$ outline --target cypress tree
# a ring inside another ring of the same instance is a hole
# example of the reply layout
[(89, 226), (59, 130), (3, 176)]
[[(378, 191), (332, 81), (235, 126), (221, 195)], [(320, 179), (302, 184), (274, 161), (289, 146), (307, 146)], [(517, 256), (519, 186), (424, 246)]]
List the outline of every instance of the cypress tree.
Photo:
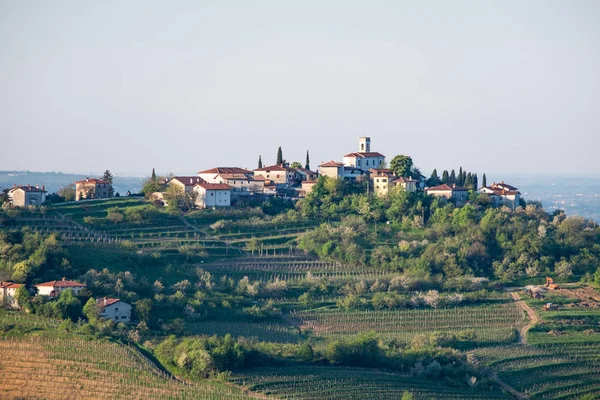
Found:
[(482, 187), (487, 187), (487, 184), (486, 175), (484, 172), (482, 179)]
[(309, 151), (307, 150), (306, 156), (305, 169), (311, 170), (310, 169), (310, 164)]
[(262, 162), (261, 155), (259, 155), (258, 164), (258, 168), (260, 168), (258, 169), (263, 168), (263, 164)]
[(474, 190), (477, 190), (478, 188), (478, 180), (477, 173), (473, 174), (472, 178)]
[(156, 182), (157, 178), (155, 173), (155, 169), (153, 167), (152, 172), (151, 178), (152, 182)]
[(456, 184), (457, 182), (456, 174), (454, 169), (453, 169), (450, 174), (449, 181), (450, 184)]
[(472, 184), (473, 184), (472, 180), (472, 176), (471, 173), (468, 173), (464, 181), (464, 186), (469, 189), (472, 189)]
[(463, 186), (465, 183), (464, 179), (463, 178), (463, 172), (462, 165), (459, 169), (458, 177), (457, 179), (457, 183), (459, 186)]
[(427, 185), (430, 186), (435, 186), (440, 184), (441, 182), (441, 181), (437, 174), (437, 170), (435, 169), (434, 169), (430, 177), (427, 181)]
[(283, 164), (283, 160), (282, 151), (281, 147), (279, 147), (277, 152), (276, 165), (281, 165)]
[(450, 183), (449, 179), (449, 175), (447, 170), (444, 170), (442, 176), (442, 183), (446, 184)]

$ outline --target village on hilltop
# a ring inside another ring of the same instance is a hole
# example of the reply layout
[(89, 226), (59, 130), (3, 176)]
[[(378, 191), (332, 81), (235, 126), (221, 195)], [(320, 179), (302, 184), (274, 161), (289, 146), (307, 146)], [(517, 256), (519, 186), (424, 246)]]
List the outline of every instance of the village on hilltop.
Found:
[[(410, 170), (407, 174), (399, 174), (387, 166), (385, 156), (379, 152), (371, 151), (371, 137), (359, 137), (358, 152), (348, 153), (342, 157), (342, 161), (333, 161), (321, 162), (317, 171), (311, 171), (308, 151), (305, 166), (295, 163), (290, 165), (281, 159), (275, 165), (263, 166), (260, 157), (258, 168), (253, 170), (237, 167), (216, 167), (201, 171), (194, 176), (173, 176), (160, 181), (160, 189), (147, 195), (148, 199), (156, 205), (163, 206), (168, 204), (166, 190), (171, 187), (192, 198), (195, 208), (228, 207), (237, 204), (247, 204), (243, 200), (249, 196), (254, 196), (254, 202), (273, 196), (277, 196), (295, 199), (304, 197), (312, 191), (320, 176), (349, 181), (365, 181), (369, 182), (369, 192), (379, 196), (388, 196), (392, 190), (403, 190), (409, 192), (424, 191), (430, 195), (450, 199), (460, 205), (466, 203), (469, 198), (469, 191), (473, 189), (479, 194), (487, 195), (494, 206), (507, 206), (513, 209), (521, 203), (519, 189), (503, 182), (487, 186), (484, 178), (481, 187), (477, 188), (477, 179), (470, 180), (471, 189), (450, 181), (468, 181), (465, 176), (445, 182), (437, 177), (436, 170), (429, 180), (417, 170), (413, 177)], [(45, 203), (47, 192), (44, 187), (15, 184), (8, 192), (9, 203), (16, 207), (39, 206)], [(75, 201), (105, 199), (113, 196), (111, 183), (99, 178), (86, 178), (75, 183)]]

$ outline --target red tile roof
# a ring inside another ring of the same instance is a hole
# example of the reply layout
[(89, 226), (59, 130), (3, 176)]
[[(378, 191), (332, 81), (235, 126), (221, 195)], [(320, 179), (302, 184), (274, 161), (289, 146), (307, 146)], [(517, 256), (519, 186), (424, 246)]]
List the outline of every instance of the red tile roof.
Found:
[(51, 281), (35, 285), (33, 286), (40, 287), (84, 287), (87, 285), (76, 282), (67, 280), (66, 281), (64, 277), (62, 280), (59, 280)]
[(451, 186), (447, 184), (443, 184), (437, 186), (431, 187), (424, 189), (427, 191), (468, 191), (468, 189), (466, 188), (454, 185), (454, 184)]
[(326, 162), (319, 165), (321, 167), (338, 167), (343, 166), (343, 163), (332, 161), (328, 161), (330, 162)]
[(355, 153), (350, 153), (344, 156), (345, 157), (358, 157), (362, 158), (371, 157), (385, 157), (385, 156), (378, 152), (353, 152)]
[(315, 172), (305, 168), (296, 168), (295, 170), (301, 173), (303, 173), (307, 175), (314, 175), (317, 173)]
[(12, 282), (0, 282), (0, 288), (9, 288), (7, 289), (14, 288), (19, 288), (23, 286), (23, 284), (16, 283)]
[(205, 189), (206, 190), (231, 190), (234, 189), (230, 186), (226, 184), (208, 183), (199, 183), (194, 186), (199, 186)]
[(205, 180), (197, 176), (175, 176), (170, 179), (169, 182), (172, 180), (176, 180), (185, 185), (186, 186), (193, 186), (198, 183), (206, 182)]
[(269, 166), (261, 168), (256, 169), (253, 171), (262, 171), (266, 172), (273, 171), (288, 171), (291, 169), (286, 167), (278, 165), (271, 165), (273, 166)]
[(252, 171), (237, 167), (217, 167), (211, 169), (199, 172), (198, 174), (209, 174), (213, 173), (216, 174), (252, 174)]
[(418, 182), (420, 181), (410, 178), (402, 177), (398, 177), (391, 182), (401, 182), (405, 183), (414, 182)]
[(91, 178), (87, 178), (84, 180), (76, 181), (75, 184), (80, 184), (93, 183), (97, 185), (100, 184), (108, 184), (108, 182), (101, 179)]
[(507, 190), (516, 191), (519, 189), (515, 187), (505, 183), (503, 181), (499, 183), (495, 183), (495, 182), (489, 187), (492, 189), (502, 189)]
[(103, 298), (97, 299), (97, 306), (103, 308), (107, 306), (112, 305), (121, 301), (120, 299), (114, 298), (109, 298), (105, 297)]

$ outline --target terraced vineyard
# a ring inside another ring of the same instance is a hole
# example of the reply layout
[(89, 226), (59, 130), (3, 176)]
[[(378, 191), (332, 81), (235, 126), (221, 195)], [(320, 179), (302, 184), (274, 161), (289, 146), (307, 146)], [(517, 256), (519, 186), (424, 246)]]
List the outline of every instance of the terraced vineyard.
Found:
[(205, 322), (188, 322), (186, 325), (186, 334), (191, 335), (218, 335), (223, 336), (229, 333), (234, 337), (244, 337), (250, 339), (259, 339), (262, 341), (280, 343), (297, 343), (301, 337), (299, 332), (290, 327), (277, 323), (236, 321), (234, 322), (224, 321), (209, 321)]
[(136, 349), (108, 342), (90, 341), (72, 337), (66, 338), (43, 337), (11, 338), (0, 339), (0, 368), (2, 372), (0, 380), (0, 398), (89, 399), (242, 399), (252, 398), (234, 388), (211, 383), (189, 384), (178, 381), (156, 368)]
[(490, 390), (482, 390), (465, 385), (459, 387), (446, 385), (443, 381), (412, 377), (383, 370), (318, 366), (288, 368), (258, 368), (246, 373), (233, 375), (235, 382), (255, 392), (259, 392), (282, 399), (307, 400), (355, 400), (371, 399), (375, 400), (400, 399), (405, 391), (410, 392), (417, 399), (437, 399), (441, 400), (450, 399), (506, 399), (511, 398), (498, 389)]
[(526, 323), (524, 313), (512, 303), (487, 306), (469, 306), (446, 309), (371, 311), (350, 311), (334, 309), (309, 310), (294, 313), (293, 317), (298, 320), (302, 330), (309, 330), (317, 336), (328, 338), (337, 338), (352, 337), (359, 332), (374, 331), (384, 338), (398, 339), (408, 344), (416, 334), (434, 332), (454, 332), (462, 330), (472, 329), (476, 331), (477, 341), (483, 343), (501, 343), (515, 340), (514, 331)]

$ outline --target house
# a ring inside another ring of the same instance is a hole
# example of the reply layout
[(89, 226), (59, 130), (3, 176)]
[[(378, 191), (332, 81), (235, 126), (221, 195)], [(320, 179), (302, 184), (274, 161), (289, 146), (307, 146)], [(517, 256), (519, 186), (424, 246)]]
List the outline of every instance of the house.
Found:
[(259, 168), (254, 170), (255, 175), (263, 176), (267, 180), (272, 182), (277, 185), (284, 186), (291, 186), (295, 182), (299, 180), (298, 173), (295, 169), (279, 165), (273, 165), (267, 167)]
[(357, 168), (365, 172), (372, 168), (380, 168), (385, 162), (385, 157), (383, 154), (376, 152), (371, 152), (371, 141), (370, 137), (361, 137), (359, 140), (359, 151), (357, 152), (346, 154), (343, 158), (343, 164), (347, 167)]
[(118, 322), (129, 323), (131, 320), (131, 314), (132, 306), (129, 304), (116, 298), (109, 298), (105, 297), (97, 300), (97, 305), (100, 311), (100, 317), (108, 320), (112, 320)]
[(311, 192), (314, 186), (314, 185), (318, 183), (318, 180), (306, 180), (302, 182), (301, 189), (299, 195), (300, 197), (304, 197)]
[(16, 298), (16, 293), (19, 288), (23, 286), (22, 284), (11, 282), (0, 282), (0, 304), (3, 306), (7, 306), (13, 308), (19, 308)]
[(199, 208), (218, 207), (227, 207), (231, 205), (231, 195), (233, 188), (227, 184), (217, 183), (198, 183), (194, 186), (193, 191), (196, 195), (196, 204)]
[(110, 184), (102, 179), (90, 178), (86, 178), (85, 180), (77, 181), (75, 182), (76, 188), (76, 201), (83, 199), (101, 199), (109, 197), (109, 188)]
[(446, 184), (442, 184), (434, 187), (430, 187), (425, 189), (426, 193), (433, 196), (441, 197), (445, 197), (449, 199), (453, 199), (457, 202), (464, 202), (468, 200), (468, 189), (463, 187), (458, 186), (454, 184), (450, 185)]
[(411, 192), (415, 192), (418, 188), (419, 181), (411, 178), (401, 177), (396, 177), (392, 171), (388, 169), (371, 169), (369, 171), (374, 193), (378, 196), (387, 196), (392, 188), (401, 188), (406, 191)]
[(342, 163), (334, 161), (322, 163), (319, 166), (320, 171), (319, 174), (325, 176), (336, 179), (354, 180), (359, 177), (364, 175), (365, 173), (362, 169), (346, 166)]
[(295, 168), (297, 174), (299, 179), (302, 181), (313, 181), (317, 179), (318, 177), (318, 173), (305, 168)]
[(494, 206), (500, 206), (505, 205), (513, 209), (519, 205), (520, 201), (520, 193), (517, 187), (509, 185), (503, 181), (499, 183), (494, 183), (487, 187), (483, 187), (477, 191), (477, 193), (484, 194), (488, 195)]
[(205, 183), (205, 180), (198, 176), (175, 176), (168, 180), (167, 183), (169, 186), (173, 186), (181, 190), (181, 192), (190, 193), (193, 191), (193, 187), (198, 183)]
[(211, 169), (199, 172), (198, 176), (203, 179), (208, 183), (226, 184), (232, 187), (232, 196), (245, 195), (249, 195), (255, 193), (264, 193), (265, 181), (264, 177), (255, 176), (254, 172), (242, 168), (234, 167), (217, 167)]
[(63, 277), (62, 280), (57, 280), (34, 285), (36, 287), (38, 295), (43, 295), (51, 297), (59, 297), (62, 291), (71, 290), (77, 295), (86, 288), (86, 285), (76, 282), (67, 280)]
[(46, 192), (45, 187), (39, 188), (39, 186), (32, 186), (28, 184), (27, 186), (16, 185), (8, 191), (8, 196), (10, 203), (14, 206), (20, 207), (31, 206), (40, 206), (45, 202), (46, 198)]

